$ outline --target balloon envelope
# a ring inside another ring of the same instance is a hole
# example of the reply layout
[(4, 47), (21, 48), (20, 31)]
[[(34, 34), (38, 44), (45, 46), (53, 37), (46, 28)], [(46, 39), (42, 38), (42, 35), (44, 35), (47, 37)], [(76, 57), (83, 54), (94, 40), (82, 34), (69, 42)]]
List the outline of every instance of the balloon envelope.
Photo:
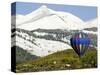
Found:
[(88, 34), (82, 33), (76, 33), (73, 35), (72, 36), (70, 40), (71, 45), (74, 50), (80, 57), (84, 55), (85, 51), (89, 48), (90, 43), (90, 39)]

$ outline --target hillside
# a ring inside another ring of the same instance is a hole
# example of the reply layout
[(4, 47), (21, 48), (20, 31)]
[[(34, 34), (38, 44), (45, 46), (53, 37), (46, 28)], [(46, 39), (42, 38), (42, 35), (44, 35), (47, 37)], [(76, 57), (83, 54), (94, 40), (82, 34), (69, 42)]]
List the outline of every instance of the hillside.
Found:
[[(40, 58), (34, 55), (32, 55), (25, 50), (24, 50), (21, 48), (17, 46), (16, 47), (16, 63), (19, 63), (31, 60), (33, 60), (38, 58)], [(14, 45), (13, 49), (15, 47)]]
[(89, 50), (84, 54), (84, 56), (80, 58), (74, 51), (75, 50), (70, 49), (54, 53), (50, 55), (37, 59), (33, 61), (22, 62), (22, 63), (16, 65), (16, 72), (30, 72), (43, 71), (58, 70), (76, 69), (89, 68), (96, 68), (97, 66), (97, 50), (93, 48)]

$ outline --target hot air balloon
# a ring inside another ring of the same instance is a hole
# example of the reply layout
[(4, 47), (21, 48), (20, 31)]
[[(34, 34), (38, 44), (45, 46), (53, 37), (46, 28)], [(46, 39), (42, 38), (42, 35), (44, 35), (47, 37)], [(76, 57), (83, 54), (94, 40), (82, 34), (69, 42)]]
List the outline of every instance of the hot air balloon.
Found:
[(90, 42), (90, 38), (89, 34), (85, 34), (85, 33), (80, 32), (78, 33), (74, 33), (70, 39), (70, 43), (75, 52), (79, 55), (79, 57), (83, 56), (85, 52), (85, 51), (89, 49)]

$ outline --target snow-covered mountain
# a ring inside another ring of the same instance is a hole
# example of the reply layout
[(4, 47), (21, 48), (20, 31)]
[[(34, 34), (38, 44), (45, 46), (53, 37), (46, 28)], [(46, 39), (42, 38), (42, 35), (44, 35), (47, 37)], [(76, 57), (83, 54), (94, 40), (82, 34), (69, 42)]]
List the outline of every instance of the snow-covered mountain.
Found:
[[(74, 15), (70, 13), (66, 12), (57, 11), (50, 9), (46, 6), (41, 6), (41, 7), (31, 13), (27, 15), (20, 15), (12, 16), (12, 47), (16, 45), (17, 46), (22, 48), (28, 52), (34, 55), (43, 57), (44, 56), (51, 54), (58, 51), (62, 51), (63, 50), (73, 48), (70, 45), (70, 41), (71, 33), (76, 32), (74, 31), (80, 30), (85, 33), (89, 33), (93, 34), (94, 32), (89, 31), (91, 27), (92, 29), (97, 28), (97, 19), (89, 21), (90, 22), (85, 22), (81, 20), (81, 19)], [(16, 30), (15, 28), (16, 26)]]
[(87, 26), (83, 29), (85, 30), (81, 30), (85, 33), (97, 34), (97, 29), (98, 25), (97, 27), (98, 23), (97, 25), (98, 21), (96, 17), (95, 19), (89, 21), (84, 23), (85, 26)]
[[(43, 6), (40, 7), (40, 8), (25, 16), (20, 19), (17, 19), (16, 22), (17, 28), (19, 28), (29, 30), (31, 31), (32, 30), (40, 28), (41, 29), (67, 29), (72, 30), (70, 29), (74, 30), (72, 29), (83, 29), (83, 25), (81, 24), (85, 23), (79, 18), (70, 13), (66, 12), (56, 11), (53, 10), (48, 8), (49, 7)], [(80, 25), (80, 28), (79, 27)]]
[(95, 19), (93, 19), (87, 22), (85, 22), (86, 27), (89, 28), (93, 27), (97, 27), (98, 23), (97, 25), (98, 21), (96, 17)]

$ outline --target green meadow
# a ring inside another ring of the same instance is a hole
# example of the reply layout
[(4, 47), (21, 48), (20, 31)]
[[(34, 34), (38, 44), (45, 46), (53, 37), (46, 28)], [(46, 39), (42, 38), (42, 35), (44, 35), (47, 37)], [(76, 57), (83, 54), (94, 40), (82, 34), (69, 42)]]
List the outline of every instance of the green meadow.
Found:
[(57, 52), (53, 54), (43, 57), (28, 61), (20, 62), (22, 63), (17, 63), (16, 68), (16, 72), (33, 72), (42, 71), (46, 71), (61, 70), (66, 70), (77, 69), (92, 68), (96, 68), (97, 66), (97, 50), (94, 48), (90, 48), (92, 49), (87, 50), (83, 56), (81, 57), (80, 57), (75, 53), (73, 49), (68, 49), (63, 51)]

